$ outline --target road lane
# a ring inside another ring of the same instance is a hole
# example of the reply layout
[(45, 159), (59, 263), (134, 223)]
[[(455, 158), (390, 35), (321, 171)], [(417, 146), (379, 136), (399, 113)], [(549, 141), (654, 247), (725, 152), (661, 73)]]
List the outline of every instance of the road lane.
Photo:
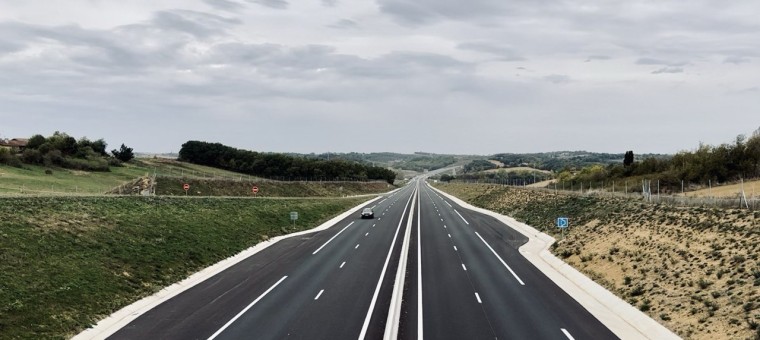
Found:
[[(413, 187), (405, 187), (375, 206), (376, 217), (385, 212), (384, 219), (362, 220), (352, 215), (325, 231), (284, 240), (245, 260), (149, 311), (113, 335), (112, 339), (158, 338), (165, 339), (207, 339), (282, 278), (287, 277), (249, 309), (217, 335), (216, 339), (237, 339), (241, 338), (274, 339), (290, 336), (296, 338), (357, 338), (382, 269), (384, 257), (375, 254), (388, 252), (407, 199), (411, 199)], [(332, 241), (315, 254), (313, 253), (334, 236)], [(390, 298), (383, 297), (378, 306)]]
[[(429, 309), (425, 296), (429, 294), (427, 286), (423, 284), (425, 338), (446, 339), (462, 338), (462, 335), (450, 336), (444, 333), (435, 337), (428, 335), (428, 329), (433, 330), (446, 321), (464, 317), (480, 324), (475, 333), (465, 336), (474, 339), (498, 338), (503, 339), (564, 339), (567, 332), (577, 338), (602, 339), (616, 339), (613, 334), (581, 306), (520, 255), (517, 249), (527, 241), (525, 237), (492, 217), (473, 212), (445, 200), (426, 185), (420, 191), (422, 208), (433, 206), (432, 213), (422, 214), (423, 282), (432, 280), (439, 284), (432, 291), (442, 295), (448, 292), (448, 298), (466, 303), (467, 298), (482, 306), (482, 313), (462, 313), (448, 314), (444, 311)], [(452, 272), (465, 272), (471, 283), (470, 291), (463, 286), (458, 276), (451, 279), (452, 273), (438, 273), (425, 267), (432, 266), (444, 266), (448, 262), (448, 270)], [(439, 257), (438, 263), (425, 260), (425, 254), (433, 252)], [(485, 335), (481, 329), (487, 323), (493, 334)], [(436, 326), (427, 325), (428, 320), (438, 320)], [(458, 254), (458, 258), (448, 255), (444, 250)], [(435, 251), (425, 250), (434, 247)], [(461, 265), (466, 265), (466, 272)]]

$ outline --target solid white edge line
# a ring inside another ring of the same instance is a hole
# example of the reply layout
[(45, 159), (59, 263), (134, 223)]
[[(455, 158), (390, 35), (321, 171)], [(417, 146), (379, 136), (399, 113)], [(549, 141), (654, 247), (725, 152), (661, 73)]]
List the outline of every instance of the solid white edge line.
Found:
[(318, 253), (318, 252), (326, 246), (334, 239), (349, 227), (355, 223), (353, 222), (350, 223), (350, 224), (345, 227), (331, 238), (325, 243), (315, 251), (311, 254), (314, 255)]
[(465, 218), (455, 209), (454, 210), (459, 217), (465, 222), (465, 224), (469, 225), (469, 224)]
[(475, 232), (475, 233), (481, 240), (491, 251), (499, 260), (509, 271), (521, 285), (525, 285), (524, 283), (516, 274), (506, 263), (494, 250), (482, 237), (479, 233)]
[(403, 297), (410, 244), (411, 233), (414, 215), (414, 207), (417, 197), (413, 191), (413, 197), (405, 231), (395, 279), (390, 304), (386, 321), (383, 339), (392, 340), (398, 339), (398, 335), (401, 321), (401, 309), (403, 301)]
[(414, 194), (411, 194), (409, 198), (403, 211), (396, 231), (384, 265), (370, 305), (360, 334), (358, 339), (362, 340), (365, 338), (367, 331), (379, 293), (392, 253), (396, 241), (404, 218), (407, 210)]
[(323, 288), (316, 296), (314, 299), (314, 300), (318, 300), (321, 295), (323, 294), (324, 290)]
[(479, 304), (482, 304), (482, 301), (478, 293), (476, 291), (475, 294), (477, 300)]
[(284, 276), (277, 282), (245, 308), (229, 321), (216, 332), (210, 336), (207, 340), (213, 340), (245, 313), (251, 308), (265, 296), (275, 288), (288, 277)]
[[(417, 340), (424, 340), (423, 333), (423, 301), (422, 284), (421, 257), (422, 259), (421, 250), (421, 197), (418, 202), (417, 223), (417, 238), (418, 260), (417, 264), (418, 278), (417, 302), (418, 307), (417, 312), (417, 318), (418, 316), (417, 325), (418, 333)], [(418, 197), (420, 197), (419, 188), (419, 181), (418, 184)]]
[(561, 330), (569, 340), (575, 340), (572, 336), (566, 329), (562, 328), (561, 329)]

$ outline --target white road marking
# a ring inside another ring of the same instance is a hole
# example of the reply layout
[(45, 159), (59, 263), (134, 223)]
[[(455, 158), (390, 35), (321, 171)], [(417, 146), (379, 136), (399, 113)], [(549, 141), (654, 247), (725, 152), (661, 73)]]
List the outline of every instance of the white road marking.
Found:
[(380, 276), (370, 305), (361, 331), (358, 339), (362, 340), (365, 338), (369, 325), (378, 297), (381, 286), (388, 267), (393, 250), (404, 218), (406, 214), (406, 211), (411, 201), (414, 194), (411, 194), (404, 208), (395, 233)]
[(569, 340), (575, 340), (572, 336), (566, 329), (562, 328), (561, 330)]
[(371, 208), (371, 209), (375, 209), (377, 205), (373, 205)]
[(210, 336), (207, 340), (213, 340), (238, 319), (258, 302), (288, 277), (284, 276), (277, 282), (245, 308), (229, 321), (221, 328), (216, 332)]
[(469, 224), (461, 214), (455, 209), (454, 211), (458, 214), (456, 215), (459, 215), (460, 219), (461, 218), (468, 226)]
[(448, 237), (451, 238), (451, 236), (452, 235), (448, 234)]
[(350, 224), (345, 227), (331, 238), (325, 243), (315, 251), (313, 253), (314, 256), (317, 253), (334, 239), (349, 227), (355, 223), (353, 222), (350, 223)]
[(479, 233), (475, 232), (475, 233), (482, 241), (492, 252), (499, 260), (509, 271), (521, 285), (525, 285), (524, 283), (516, 274), (506, 263), (493, 249), (482, 237)]
[(458, 251), (457, 247), (455, 246), (453, 246), (454, 250), (457, 251)]
[(321, 296), (324, 291), (324, 289), (322, 290), (318, 293), (314, 299), (314, 300), (318, 300), (320, 296)]
[(442, 222), (445, 220), (441, 219)]
[(465, 265), (466, 264), (462, 264), (462, 266), (465, 272), (466, 270), (467, 272), (467, 269)]
[(446, 201), (444, 201), (448, 206), (453, 208), (453, 206)]
[[(418, 252), (417, 259), (418, 260), (417, 265), (418, 278), (417, 282), (418, 284), (417, 291), (418, 297), (417, 301), (418, 301), (417, 307), (418, 325), (417, 324), (418, 334), (417, 339), (422, 340), (424, 339), (423, 334), (423, 303), (422, 280), (421, 257), (422, 259), (421, 250), (421, 205), (422, 204), (418, 203), (417, 224), (417, 242), (418, 240), (417, 248)], [(418, 197), (420, 196), (418, 190)]]
[(444, 225), (444, 228), (447, 229), (447, 227), (448, 226)]
[(345, 261), (340, 265), (340, 269), (342, 269), (346, 263)]
[(365, 237), (368, 236), (369, 232), (368, 231), (365, 235)]
[(374, 228), (376, 225), (377, 224), (373, 224), (372, 227)]
[(357, 244), (355, 247), (355, 249), (359, 249), (358, 248), (360, 245), (361, 244)]
[(475, 294), (477, 300), (479, 304), (482, 304), (482, 301), (478, 293), (476, 291)]

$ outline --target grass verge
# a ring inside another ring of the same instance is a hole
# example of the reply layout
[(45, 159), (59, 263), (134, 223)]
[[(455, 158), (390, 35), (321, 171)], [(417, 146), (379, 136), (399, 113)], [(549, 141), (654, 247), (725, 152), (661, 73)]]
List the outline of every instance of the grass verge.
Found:
[[(59, 339), (71, 337), (111, 313), (186, 277), (195, 272), (271, 237), (314, 227), (366, 199), (326, 199), (314, 200), (280, 199), (276, 200), (260, 199), (143, 197), (16, 197), (0, 199), (0, 294), (0, 339), (30, 338), (39, 339)], [(293, 230), (288, 214), (291, 210), (299, 212), (297, 227)]]

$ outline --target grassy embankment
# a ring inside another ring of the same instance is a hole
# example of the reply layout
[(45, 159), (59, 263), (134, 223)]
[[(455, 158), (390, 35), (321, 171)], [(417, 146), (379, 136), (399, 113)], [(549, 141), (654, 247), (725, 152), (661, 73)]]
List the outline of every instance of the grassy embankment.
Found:
[(545, 230), (559, 238), (554, 219), (560, 216), (570, 216), (571, 227), (564, 240), (559, 241), (553, 249), (555, 254), (616, 294), (687, 339), (760, 339), (760, 212), (737, 210), (655, 205), (631, 199), (561, 194), (545, 191), (504, 187), (491, 185), (439, 184), (439, 188), (478, 206), (512, 216), (540, 230)]
[(299, 211), (298, 229), (311, 228), (365, 199), (283, 200), (260, 199), (256, 200), (214, 198), (124, 197), (7, 197), (0, 199), (0, 299), (0, 339), (25, 338), (41, 339), (70, 337), (114, 311), (186, 277), (193, 273), (270, 237), (294, 231), (288, 216), (289, 211)]
[(102, 194), (120, 185), (133, 181), (139, 177), (154, 173), (172, 176), (188, 175), (194, 177), (217, 178), (221, 177), (230, 178), (240, 178), (240, 174), (223, 170), (165, 159), (138, 159), (118, 167), (111, 167), (109, 172), (94, 172), (80, 171), (54, 167), (48, 168), (41, 166), (24, 164), (22, 168), (0, 165), (0, 194), (13, 195), (61, 195), (84, 194)]

